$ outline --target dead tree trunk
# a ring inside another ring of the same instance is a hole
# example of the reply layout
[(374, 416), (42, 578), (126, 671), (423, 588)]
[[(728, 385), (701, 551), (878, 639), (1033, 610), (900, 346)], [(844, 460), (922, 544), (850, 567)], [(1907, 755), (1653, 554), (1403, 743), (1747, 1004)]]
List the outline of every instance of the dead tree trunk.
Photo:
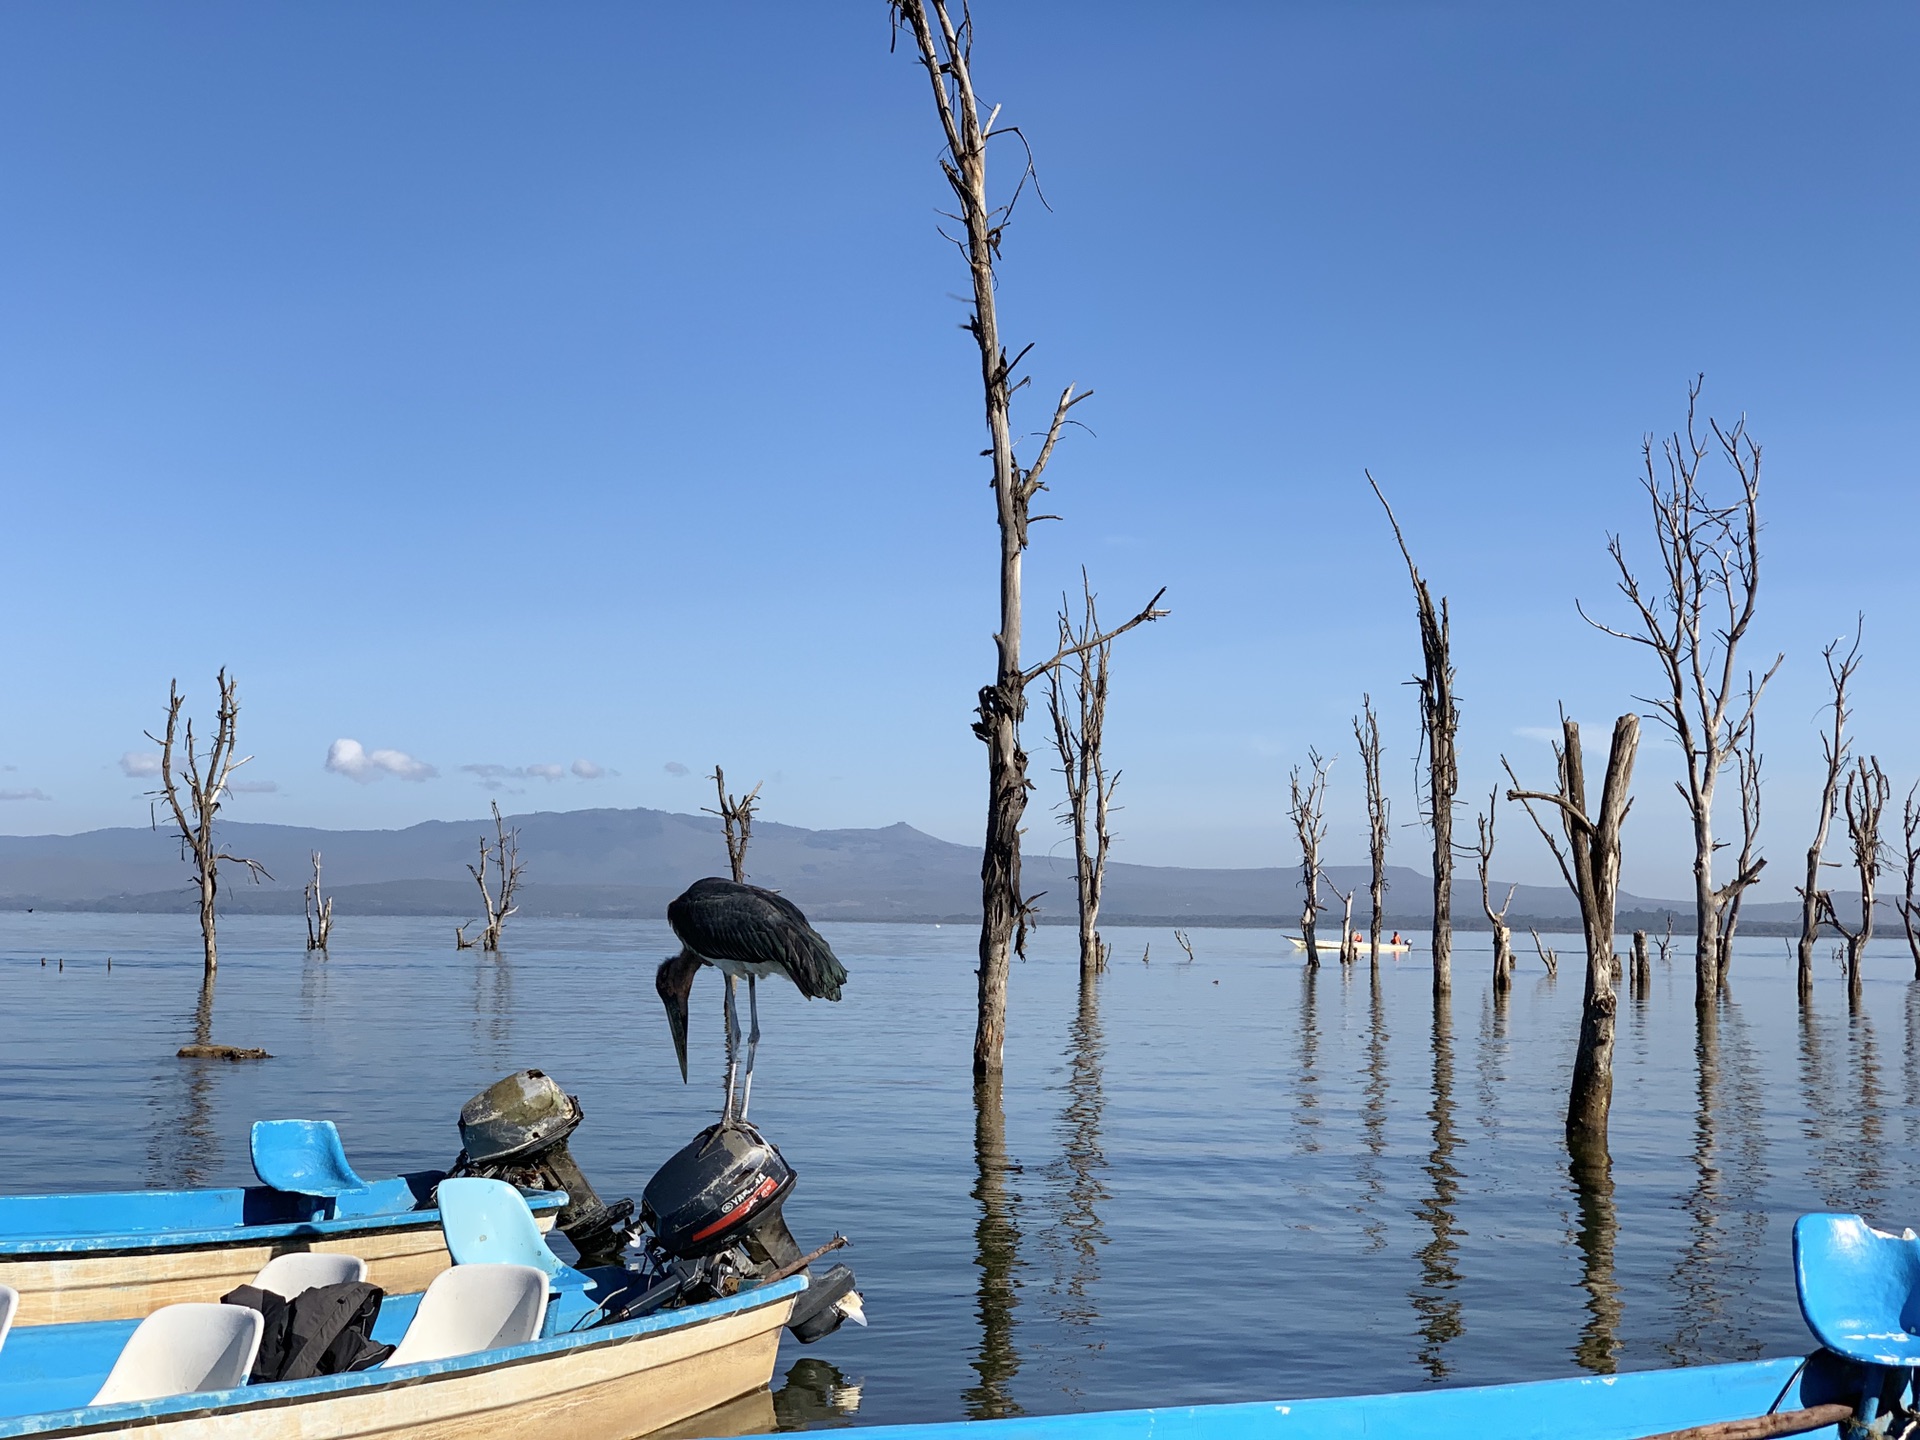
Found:
[(1821, 737), (1826, 775), (1818, 810), (1814, 840), (1808, 849), (1805, 885), (1797, 890), (1802, 900), (1802, 924), (1797, 952), (1799, 993), (1803, 1000), (1811, 996), (1813, 985), (1813, 960), (1823, 911), (1821, 877), (1824, 847), (1838, 802), (1841, 783), (1849, 761), (1850, 743), (1845, 733), (1850, 714), (1847, 701), (1847, 687), (1860, 662), (1860, 650), (1864, 624), (1864, 615), (1857, 619), (1856, 634), (1848, 652), (1837, 660), (1839, 640), (1828, 643), (1822, 652), (1833, 693), (1831, 729)]
[(717, 765), (712, 777), (716, 785), (719, 808), (703, 810), (722, 819), (732, 879), (737, 883), (746, 883), (745, 863), (759, 791), (764, 782), (757, 783), (745, 796), (730, 796), (725, 789), (723, 769)]
[(307, 951), (328, 949), (332, 919), (333, 903), (332, 897), (323, 897), (321, 887), (321, 852), (315, 850), (311, 855), (313, 876), (304, 889), (303, 898), (307, 930)]
[(146, 735), (160, 746), (161, 787), (149, 795), (154, 804), (166, 802), (180, 838), (181, 858), (193, 866), (192, 881), (198, 892), (204, 971), (210, 975), (217, 967), (216, 908), (220, 864), (229, 863), (244, 867), (250, 879), (272, 878), (258, 862), (221, 851), (214, 835), (214, 821), (228, 793), (232, 773), (254, 757), (235, 757), (238, 704), (237, 685), (222, 668), (216, 677), (219, 694), (214, 742), (203, 751), (197, 746), (191, 717), (180, 723), (184, 700), (175, 681), (170, 682), (169, 708), (163, 736)]
[(1385, 874), (1385, 863), (1389, 837), (1390, 803), (1384, 791), (1381, 776), (1381, 745), (1377, 718), (1371, 708), (1370, 695), (1363, 695), (1363, 713), (1354, 720), (1355, 735), (1364, 770), (1371, 870), (1369, 890), (1370, 902), (1369, 932), (1370, 964), (1377, 971), (1383, 918), (1383, 900), (1388, 884)]
[(1906, 939), (1915, 964), (1916, 979), (1920, 981), (1920, 905), (1916, 901), (1916, 883), (1920, 878), (1920, 802), (1920, 781), (1910, 788), (1903, 807), (1902, 835), (1903, 894), (1897, 905)]
[[(1560, 784), (1557, 793), (1528, 792), (1513, 786), (1507, 798), (1522, 802), (1551, 850), (1581, 907), (1588, 961), (1580, 1032), (1567, 1113), (1568, 1141), (1578, 1155), (1606, 1145), (1612, 1090), (1612, 1062), (1617, 1004), (1614, 982), (1613, 935), (1621, 860), (1620, 831), (1631, 806), (1630, 785), (1639, 736), (1639, 717), (1629, 714), (1617, 720), (1598, 807), (1589, 813), (1578, 724), (1563, 717), (1563, 741), (1556, 749)], [(1531, 807), (1534, 800), (1557, 806), (1567, 845), (1565, 852)]]
[(1451, 897), (1453, 852), (1451, 821), (1458, 781), (1456, 746), (1459, 712), (1453, 689), (1455, 677), (1450, 650), (1450, 619), (1445, 596), (1435, 605), (1428, 586), (1413, 561), (1396, 518), (1371, 473), (1366, 475), (1390, 522), (1413, 585), (1422, 644), (1424, 671), (1413, 680), (1420, 692), (1422, 741), (1427, 757), (1426, 817), (1433, 839), (1433, 987), (1436, 1000), (1451, 992)]
[[(895, 25), (909, 31), (930, 81), (943, 134), (942, 170), (957, 201), (965, 238), (956, 241), (969, 265), (973, 307), (966, 324), (979, 354), (999, 540), (999, 614), (994, 681), (980, 690), (974, 731), (988, 750), (987, 820), (982, 865), (982, 912), (973, 1072), (980, 1079), (1002, 1069), (1007, 983), (1012, 955), (1022, 946), (1029, 910), (1020, 885), (1020, 838), (1028, 790), (1027, 759), (1019, 735), (1028, 684), (1066, 657), (1061, 654), (1037, 667), (1022, 668), (1022, 556), (1027, 546), (1031, 501), (1044, 487), (1043, 474), (1073, 406), (1089, 397), (1067, 386), (1058, 399), (1034, 464), (1022, 469), (1015, 456), (1011, 412), (1013, 373), (1025, 350), (1009, 359), (998, 329), (995, 270), (1004, 233), (1031, 168), (1030, 160), (1005, 204), (989, 202), (986, 153), (990, 134), (1021, 137), (1016, 126), (993, 132), (997, 107), (982, 120), (971, 71), (972, 19), (964, 9), (956, 26), (945, 0), (892, 0)], [(1161, 615), (1157, 595), (1142, 612), (1103, 640)]]
[[(496, 839), (490, 844), (484, 834), (479, 843), (479, 866), (467, 865), (482, 894), (486, 914), (479, 944), (487, 952), (499, 952), (502, 929), (507, 918), (517, 910), (514, 899), (523, 868), (517, 852), (517, 829), (506, 826), (496, 802), (492, 802), (491, 809), (496, 828)], [(473, 944), (465, 939), (463, 925), (457, 933), (458, 948), (471, 948)], [(497, 872), (497, 897), (488, 880), (490, 868)]]
[(1890, 795), (1890, 784), (1875, 756), (1857, 762), (1845, 781), (1843, 804), (1851, 854), (1860, 890), (1860, 917), (1856, 928), (1850, 929), (1839, 918), (1830, 893), (1823, 892), (1822, 903), (1825, 921), (1846, 940), (1846, 968), (1849, 998), (1856, 1006), (1862, 996), (1862, 958), (1873, 933), (1876, 886), (1883, 855), (1880, 826), (1885, 804)]
[(1618, 587), (1633, 609), (1635, 630), (1618, 630), (1580, 614), (1602, 632), (1647, 647), (1657, 661), (1663, 684), (1652, 702), (1656, 717), (1674, 735), (1687, 771), (1680, 787), (1692, 820), (1696, 901), (1696, 1008), (1710, 1009), (1719, 988), (1723, 920), (1733, 897), (1755, 881), (1766, 861), (1757, 858), (1721, 887), (1714, 884), (1713, 804), (1719, 776), (1743, 745), (1759, 697), (1781, 663), (1779, 655), (1757, 683), (1749, 677), (1743, 704), (1736, 684), (1738, 650), (1754, 617), (1759, 576), (1758, 513), (1761, 449), (1744, 434), (1744, 419), (1726, 431), (1709, 418), (1710, 431), (1740, 484), (1741, 499), (1726, 507), (1708, 502), (1698, 473), (1711, 447), (1696, 429), (1696, 408), (1701, 379), (1690, 385), (1685, 428), (1662, 442), (1664, 477), (1657, 472), (1651, 436), (1643, 444), (1643, 487), (1650, 503), (1661, 567), (1656, 593), (1645, 594), (1625, 558), (1620, 536), (1610, 536), (1608, 548), (1620, 577)]
[(1633, 962), (1632, 981), (1636, 993), (1643, 998), (1650, 993), (1652, 975), (1648, 933), (1644, 930), (1636, 930), (1633, 934), (1632, 946)]
[(1478, 836), (1476, 846), (1477, 865), (1483, 908), (1491, 926), (1493, 955), (1493, 986), (1495, 994), (1505, 994), (1511, 990), (1514, 967), (1510, 928), (1504, 919), (1518, 885), (1511, 886), (1503, 904), (1497, 911), (1491, 906), (1490, 881), (1491, 864), (1495, 845), (1495, 811), (1499, 796), (1497, 787), (1490, 796), (1489, 810), (1477, 817)]
[[(1763, 758), (1757, 748), (1757, 721), (1748, 727), (1744, 743), (1734, 751), (1733, 761), (1740, 798), (1742, 844), (1736, 863), (1736, 874), (1756, 875), (1762, 862), (1757, 854), (1761, 809), (1761, 775)], [(1727, 903), (1719, 944), (1717, 984), (1724, 988), (1730, 971), (1733, 947), (1746, 886), (1733, 888)], [(1753, 678), (1749, 674), (1750, 692)]]
[(1305, 892), (1301, 922), (1308, 967), (1317, 969), (1320, 964), (1315, 933), (1315, 922), (1321, 907), (1319, 890), (1322, 879), (1320, 852), (1327, 831), (1323, 815), (1328, 770), (1331, 763), (1310, 747), (1309, 760), (1312, 773), (1303, 789), (1300, 766), (1293, 766), (1290, 775), (1290, 796), (1289, 813), (1295, 827), (1302, 855), (1302, 878), (1300, 884)]
[[(1067, 793), (1063, 820), (1073, 835), (1080, 967), (1082, 980), (1105, 970), (1110, 949), (1099, 936), (1098, 923), (1110, 844), (1109, 815), (1119, 772), (1107, 773), (1103, 751), (1104, 716), (1109, 692), (1111, 642), (1078, 649), (1099, 633), (1095, 598), (1083, 569), (1084, 620), (1076, 632), (1064, 600), (1058, 617), (1060, 650), (1076, 650), (1073, 658), (1047, 673), (1049, 711)], [(1071, 672), (1073, 697), (1067, 698), (1065, 681)]]

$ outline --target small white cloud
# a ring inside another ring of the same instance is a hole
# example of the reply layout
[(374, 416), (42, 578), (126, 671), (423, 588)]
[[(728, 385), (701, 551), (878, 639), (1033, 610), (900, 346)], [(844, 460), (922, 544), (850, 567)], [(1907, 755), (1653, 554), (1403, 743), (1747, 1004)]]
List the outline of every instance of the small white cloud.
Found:
[(617, 776), (618, 772), (591, 760), (581, 758), (572, 762), (571, 771), (574, 776), (583, 780), (594, 780), (610, 776)]
[(37, 788), (31, 789), (0, 789), (0, 802), (19, 801), (50, 801), (51, 797)]
[(127, 751), (120, 757), (119, 764), (123, 774), (131, 778), (151, 777), (159, 774), (161, 769), (161, 757), (158, 752), (146, 751)]
[(550, 783), (559, 781), (566, 773), (565, 767), (558, 764), (541, 763), (525, 766), (525, 774), (530, 777), (544, 779)]
[(685, 777), (690, 773), (689, 768), (681, 762), (675, 761), (668, 761), (663, 768), (667, 774), (677, 777)]
[(329, 749), (325, 768), (334, 773), (341, 774), (359, 783), (370, 783), (386, 773), (404, 780), (418, 782), (437, 777), (439, 771), (433, 766), (397, 749), (379, 749), (368, 752), (356, 739), (342, 738), (333, 742)]
[(269, 780), (231, 782), (227, 788), (235, 793), (246, 794), (264, 794), (277, 793), (280, 787), (277, 782)]
[(1513, 733), (1519, 737), (1546, 744), (1559, 744), (1563, 737), (1563, 733), (1558, 727), (1523, 726), (1515, 728)]

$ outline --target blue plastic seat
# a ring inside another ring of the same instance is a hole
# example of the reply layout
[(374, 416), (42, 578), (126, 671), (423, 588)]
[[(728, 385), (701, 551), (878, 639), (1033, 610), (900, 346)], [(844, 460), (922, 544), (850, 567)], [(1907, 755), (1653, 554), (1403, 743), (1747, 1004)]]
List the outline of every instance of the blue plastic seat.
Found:
[(348, 1161), (336, 1126), (330, 1121), (287, 1119), (254, 1122), (251, 1132), (251, 1154), (256, 1175), (265, 1184), (278, 1190), (333, 1199), (334, 1218), (350, 1218), (401, 1212), (414, 1208), (415, 1198), (404, 1177), (393, 1177), (370, 1183), (359, 1177)]
[(1795, 1224), (1793, 1237), (1796, 1286), (1803, 1317), (1816, 1338), (1830, 1351), (1857, 1362), (1888, 1367), (1920, 1367), (1920, 1239), (1877, 1232), (1857, 1215), (1815, 1213), (1802, 1216)]
[(547, 1274), (553, 1298), (545, 1320), (548, 1334), (561, 1333), (589, 1320), (600, 1308), (604, 1286), (595, 1277), (566, 1264), (550, 1249), (522, 1195), (504, 1181), (459, 1176), (441, 1181), (435, 1194), (447, 1247), (456, 1266), (483, 1264), (529, 1265)]

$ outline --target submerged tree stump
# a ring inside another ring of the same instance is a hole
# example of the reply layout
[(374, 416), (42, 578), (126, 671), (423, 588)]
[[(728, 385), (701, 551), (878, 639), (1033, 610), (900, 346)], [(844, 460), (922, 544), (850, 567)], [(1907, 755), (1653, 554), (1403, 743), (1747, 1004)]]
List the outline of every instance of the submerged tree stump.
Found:
[(194, 1043), (181, 1047), (177, 1053), (177, 1058), (194, 1059), (221, 1059), (230, 1061), (253, 1060), (272, 1058), (265, 1049), (221, 1044)]

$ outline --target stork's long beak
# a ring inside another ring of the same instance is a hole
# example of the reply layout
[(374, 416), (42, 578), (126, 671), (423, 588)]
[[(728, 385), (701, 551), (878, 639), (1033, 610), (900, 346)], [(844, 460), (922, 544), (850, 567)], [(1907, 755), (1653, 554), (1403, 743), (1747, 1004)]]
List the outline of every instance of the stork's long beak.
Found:
[(683, 952), (662, 962), (656, 973), (656, 989), (665, 1007), (684, 1084), (688, 1079), (688, 1054), (687, 1045), (690, 995), (695, 975), (701, 963), (698, 958)]

